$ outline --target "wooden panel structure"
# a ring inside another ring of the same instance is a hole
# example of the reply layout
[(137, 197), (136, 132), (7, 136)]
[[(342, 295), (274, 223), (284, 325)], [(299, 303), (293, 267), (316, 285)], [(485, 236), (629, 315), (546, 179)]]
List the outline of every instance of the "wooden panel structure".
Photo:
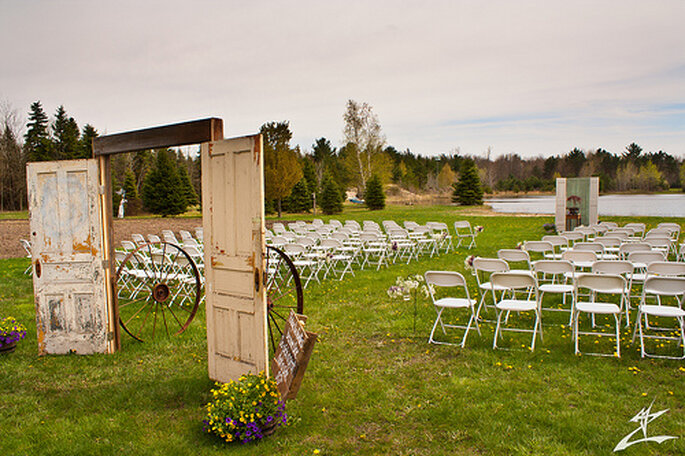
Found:
[(102, 136), (95, 138), (93, 142), (93, 152), (95, 156), (106, 155), (150, 149), (172, 147), (203, 143), (223, 138), (223, 120), (218, 118), (204, 119), (122, 133)]
[(305, 316), (296, 314), (291, 310), (289, 317), (284, 328), (283, 334), (272, 360), (272, 372), (282, 398), (287, 400), (296, 398), (317, 338), (317, 334), (304, 330)]
[(566, 178), (556, 178), (556, 189), (555, 212), (555, 223), (556, 229), (560, 232), (566, 230)]
[(111, 251), (103, 228), (105, 217), (102, 195), (106, 187), (100, 182), (101, 175), (96, 159), (31, 163), (27, 165), (30, 222), (33, 259), (33, 278), (39, 350), (40, 355), (73, 353), (82, 354), (114, 352), (118, 345), (117, 329), (112, 290), (110, 286), (106, 251)]
[(264, 283), (265, 246), (264, 239), (263, 176), (262, 139), (260, 135), (204, 143), (202, 147), (203, 224), (205, 244), (206, 303), (209, 378), (223, 382), (238, 379), (243, 373), (264, 371), (268, 374), (268, 350), (266, 332), (266, 299)]

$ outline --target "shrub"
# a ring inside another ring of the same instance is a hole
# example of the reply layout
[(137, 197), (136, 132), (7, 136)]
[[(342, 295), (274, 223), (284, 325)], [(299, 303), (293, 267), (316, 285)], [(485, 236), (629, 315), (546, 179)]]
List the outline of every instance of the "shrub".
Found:
[(367, 207), (372, 210), (380, 210), (385, 208), (385, 196), (381, 182), (377, 175), (373, 175), (369, 180), (366, 187), (365, 192), (365, 202)]

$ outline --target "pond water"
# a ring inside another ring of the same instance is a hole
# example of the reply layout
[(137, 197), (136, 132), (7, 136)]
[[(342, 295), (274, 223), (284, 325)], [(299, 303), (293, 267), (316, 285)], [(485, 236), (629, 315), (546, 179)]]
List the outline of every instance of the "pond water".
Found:
[[(685, 217), (685, 194), (659, 194), (655, 195), (599, 195), (598, 210), (600, 216), (650, 216), (673, 217)], [(490, 205), (495, 212), (510, 213), (555, 214), (555, 196), (537, 196), (535, 197), (509, 198), (496, 198), (484, 200), (486, 204)]]

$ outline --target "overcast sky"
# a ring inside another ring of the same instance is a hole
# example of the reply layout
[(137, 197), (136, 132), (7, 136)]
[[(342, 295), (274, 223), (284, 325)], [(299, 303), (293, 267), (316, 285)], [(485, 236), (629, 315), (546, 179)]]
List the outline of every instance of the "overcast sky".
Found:
[(326, 136), (335, 146), (341, 145), (344, 109), (348, 99), (369, 103), (377, 114), (389, 145), (426, 155), (454, 152), (457, 147), (462, 154), (481, 155), (491, 146), (493, 157), (514, 152), (526, 157), (563, 154), (576, 147), (587, 149), (601, 147), (618, 154), (632, 141), (649, 151), (661, 150), (685, 158), (685, 0), (540, 1), (380, 1), (366, 0), (258, 1), (113, 1), (0, 0), (0, 97), (26, 116), (32, 101), (40, 100), (50, 117), (61, 103), (80, 124), (91, 123), (102, 135), (213, 116), (223, 118), (226, 137), (255, 133), (264, 122), (290, 120), (294, 143), (309, 151), (315, 139)]

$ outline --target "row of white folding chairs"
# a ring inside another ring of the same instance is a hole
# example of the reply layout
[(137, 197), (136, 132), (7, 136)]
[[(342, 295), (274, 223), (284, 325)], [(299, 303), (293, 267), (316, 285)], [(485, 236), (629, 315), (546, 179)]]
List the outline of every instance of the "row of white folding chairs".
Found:
[[(504, 331), (529, 332), (533, 334), (530, 349), (534, 350), (538, 332), (542, 339), (542, 301), (544, 293), (556, 287), (553, 292), (571, 295), (571, 321), (573, 329), (574, 352), (580, 354), (579, 339), (581, 335), (610, 336), (615, 337), (616, 347), (614, 353), (585, 353), (604, 356), (620, 356), (620, 322), (622, 313), (628, 309), (629, 299), (626, 293), (629, 288), (626, 278), (620, 274), (612, 273), (613, 269), (605, 269), (577, 275), (571, 284), (540, 283), (536, 271), (509, 271), (506, 262), (496, 259), (476, 258), (473, 265), (481, 262), (500, 263), (500, 270), (494, 271), (485, 283), (478, 283), (484, 298), (490, 292), (497, 315), (497, 322), (493, 339), (493, 348), (498, 348), (498, 336)], [(645, 339), (650, 338), (659, 340), (668, 339), (679, 342), (682, 349), (685, 340), (684, 312), (681, 303), (685, 297), (685, 277), (661, 276), (654, 275), (646, 278), (638, 308), (638, 315), (633, 337), (633, 342), (639, 331), (642, 356), (650, 356), (680, 359), (685, 358), (685, 347), (682, 356), (672, 356), (647, 352)], [(466, 281), (460, 273), (448, 271), (429, 271), (425, 275), (437, 316), (429, 337), (429, 343), (450, 344), (435, 339), (435, 331), (439, 323), (443, 332), (449, 327), (463, 329), (464, 333), (460, 345), (464, 346), (471, 326), (475, 325), (480, 335), (478, 322), (483, 300), (477, 305), (475, 300), (470, 298)], [(579, 331), (580, 314), (592, 315), (592, 329), (596, 328), (594, 317), (598, 314), (613, 316), (615, 323), (615, 331), (610, 333), (601, 330)], [(674, 318), (677, 324), (674, 335), (660, 335), (654, 332), (662, 328), (649, 327), (648, 316)], [(470, 313), (467, 325), (449, 325), (442, 320), (445, 309), (468, 309)], [(563, 274), (565, 270), (573, 273), (573, 266), (568, 262), (557, 260), (542, 260), (534, 264), (548, 273)], [(533, 329), (508, 326), (508, 316), (512, 313), (535, 312)], [(464, 298), (452, 296), (436, 298), (435, 287), (455, 287), (463, 289)], [(600, 295), (618, 296), (618, 302), (598, 299)], [(580, 299), (582, 290), (587, 292), (587, 298)], [(646, 327), (651, 330), (649, 335), (643, 327), (643, 316)], [(597, 269), (602, 269), (603, 264), (608, 262), (600, 262)], [(672, 297), (671, 303), (664, 301)]]

